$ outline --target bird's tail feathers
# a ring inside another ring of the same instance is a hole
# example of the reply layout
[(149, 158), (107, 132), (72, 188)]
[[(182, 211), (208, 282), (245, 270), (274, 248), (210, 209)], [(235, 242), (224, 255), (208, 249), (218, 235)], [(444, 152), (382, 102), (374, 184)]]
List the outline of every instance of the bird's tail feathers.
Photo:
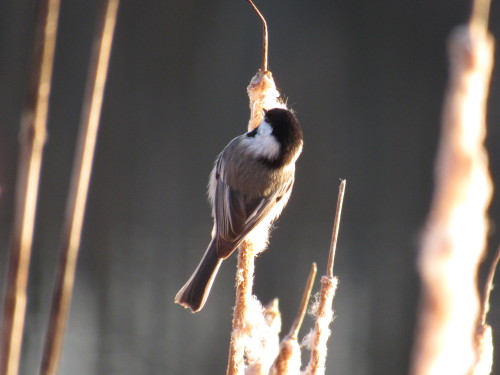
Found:
[(175, 297), (175, 303), (177, 303), (184, 307), (191, 309), (193, 313), (202, 309), (205, 303), (213, 283), (215, 277), (222, 261), (217, 255), (215, 239), (212, 239), (202, 259), (193, 274), (183, 287), (179, 291)]

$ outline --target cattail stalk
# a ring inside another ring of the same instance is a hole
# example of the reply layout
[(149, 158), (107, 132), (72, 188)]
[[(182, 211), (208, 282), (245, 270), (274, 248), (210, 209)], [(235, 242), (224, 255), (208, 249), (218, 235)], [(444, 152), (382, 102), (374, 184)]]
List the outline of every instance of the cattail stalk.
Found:
[(230, 349), (227, 373), (229, 375), (243, 375), (245, 372), (244, 352), (245, 348), (241, 342), (244, 334), (245, 321), (249, 318), (246, 313), (250, 310), (249, 306), (252, 295), (254, 268), (254, 259), (253, 248), (251, 243), (243, 242), (238, 251), (238, 259), (236, 281), (236, 299), (232, 324), (233, 328), (231, 336)]
[(325, 373), (325, 367), (327, 352), (327, 344), (331, 331), (329, 327), (334, 315), (333, 302), (338, 282), (337, 278), (333, 276), (333, 269), (341, 215), (346, 184), (346, 180), (342, 180), (340, 184), (339, 189), (336, 211), (332, 233), (327, 271), (327, 274), (321, 278), (321, 287), (319, 299), (315, 311), (316, 318), (314, 328), (307, 338), (308, 346), (311, 351), (310, 360), (303, 374), (306, 375), (321, 375)]
[[(249, 352), (255, 354), (256, 350), (249, 350), (248, 339), (255, 341), (264, 340), (268, 342), (276, 341), (276, 349), (267, 349), (266, 354), (278, 351), (279, 339), (263, 338), (271, 333), (270, 327), (266, 325), (264, 316), (265, 311), (258, 301), (252, 294), (254, 271), (255, 256), (264, 250), (267, 245), (267, 229), (262, 231), (262, 239), (257, 243), (243, 242), (238, 249), (238, 269), (236, 277), (236, 299), (233, 320), (233, 324), (227, 373), (229, 375), (244, 374), (246, 364), (250, 362), (256, 372), (255, 368), (260, 367), (260, 362), (267, 362), (267, 360), (259, 359), (257, 355), (252, 355), (249, 359)], [(250, 119), (248, 125), (248, 130), (252, 130), (259, 125), (262, 120), (264, 108), (287, 108), (279, 100), (279, 93), (272, 78), (271, 72), (262, 73), (260, 70), (252, 79), (247, 89), (250, 103)], [(245, 350), (247, 362), (245, 365)], [(260, 326), (260, 330), (254, 328)], [(258, 339), (258, 335), (263, 336)]]
[[(474, 16), (469, 25), (459, 27), (453, 31), (449, 41), (450, 74), (443, 112), (441, 133), (435, 169), (435, 191), (424, 234), (418, 261), (418, 267), (422, 282), (422, 292), (416, 341), (413, 354), (412, 375), (470, 374), (478, 361), (475, 338), (480, 309), (480, 301), (477, 288), (477, 274), (479, 265), (483, 257), (488, 229), (487, 211), (492, 193), (492, 184), (488, 169), (488, 160), (484, 144), (486, 132), (485, 118), (487, 97), (493, 63), (493, 39), (486, 29), (486, 20), (478, 21)], [(474, 14), (485, 14), (478, 10)]]

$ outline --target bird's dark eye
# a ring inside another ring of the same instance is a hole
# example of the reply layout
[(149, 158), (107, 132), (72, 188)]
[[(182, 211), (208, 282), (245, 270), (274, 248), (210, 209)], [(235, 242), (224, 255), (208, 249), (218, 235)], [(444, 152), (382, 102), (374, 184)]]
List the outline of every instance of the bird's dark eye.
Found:
[(257, 133), (258, 128), (259, 127), (255, 128), (251, 131), (246, 133), (246, 136), (250, 138), (254, 138), (255, 137)]

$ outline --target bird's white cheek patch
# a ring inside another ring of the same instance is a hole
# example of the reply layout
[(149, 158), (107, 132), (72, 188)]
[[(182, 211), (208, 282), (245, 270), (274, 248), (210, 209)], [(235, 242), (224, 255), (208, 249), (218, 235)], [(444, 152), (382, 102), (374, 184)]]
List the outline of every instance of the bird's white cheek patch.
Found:
[(262, 136), (269, 136), (271, 135), (273, 130), (271, 126), (264, 120), (263, 120), (260, 125), (258, 129), (258, 134)]
[(264, 121), (263, 120), (258, 129), (258, 131), (255, 137), (249, 145), (249, 151), (254, 155), (258, 157), (263, 157), (271, 160), (275, 159), (279, 156), (280, 152), (280, 144), (272, 134), (272, 128), (269, 124)]

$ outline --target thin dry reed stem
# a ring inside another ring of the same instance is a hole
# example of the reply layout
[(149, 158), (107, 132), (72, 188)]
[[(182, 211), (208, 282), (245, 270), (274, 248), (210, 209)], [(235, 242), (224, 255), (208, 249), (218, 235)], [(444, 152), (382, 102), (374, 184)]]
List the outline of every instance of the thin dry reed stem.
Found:
[(44, 375), (55, 375), (57, 370), (61, 355), (64, 333), (68, 317), (73, 287), (78, 253), (92, 167), (95, 147), (110, 56), (113, 36), (115, 28), (119, 0), (106, 0), (104, 5), (100, 27), (94, 42), (94, 51), (91, 62), (84, 102), (71, 183), (66, 210), (65, 225), (62, 234), (59, 262), (53, 294), (53, 298), (48, 331), (46, 337), (44, 350), (40, 373)]
[(339, 229), (340, 223), (340, 219), (342, 208), (344, 196), (345, 192), (346, 180), (342, 180), (340, 184), (339, 189), (337, 204), (336, 213), (332, 233), (327, 269), (327, 276), (331, 278), (333, 277), (333, 270), (335, 255)]
[(26, 106), (21, 123), (19, 165), (16, 186), (14, 221), (12, 230), (7, 281), (7, 288), (4, 306), (0, 371), (1, 375), (14, 375), (18, 374), (27, 301), (27, 288), (29, 268), (34, 231), (43, 148), (45, 143), (50, 92), (60, 4), (60, 0), (47, 0), (41, 2), (38, 16), (33, 69)]

